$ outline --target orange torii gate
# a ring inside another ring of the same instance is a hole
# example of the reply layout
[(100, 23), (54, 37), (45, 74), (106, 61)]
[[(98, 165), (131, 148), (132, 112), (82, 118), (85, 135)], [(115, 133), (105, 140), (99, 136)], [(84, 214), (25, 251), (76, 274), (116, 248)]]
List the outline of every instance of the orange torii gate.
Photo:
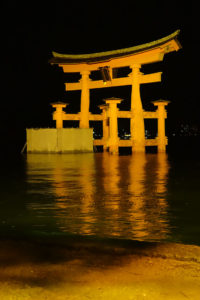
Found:
[[(158, 62), (163, 60), (165, 54), (179, 50), (181, 46), (177, 38), (179, 31), (177, 31), (172, 34), (159, 40), (133, 47), (117, 50), (97, 53), (76, 55), (53, 53), (53, 58), (50, 59), (50, 63), (60, 65), (65, 73), (80, 73), (82, 78), (78, 82), (66, 83), (66, 91), (72, 91), (81, 90), (81, 98), (80, 113), (76, 114), (68, 114), (62, 113), (62, 104), (58, 105), (54, 104), (56, 111), (54, 114), (54, 119), (57, 120), (57, 126), (60, 127), (59, 122), (62, 123), (62, 120), (79, 120), (79, 128), (89, 128), (89, 120), (99, 120), (104, 121), (106, 114), (111, 122), (109, 131), (116, 136), (113, 129), (111, 130), (112, 125), (116, 122), (115, 118), (130, 118), (131, 134), (131, 140), (120, 140), (109, 135), (109, 140), (113, 142), (108, 142), (108, 138), (104, 136), (102, 140), (95, 140), (93, 145), (102, 145), (106, 148), (109, 147), (111, 152), (117, 152), (118, 147), (123, 146), (127, 146), (132, 147), (132, 151), (141, 152), (145, 152), (145, 146), (152, 145), (158, 146), (158, 151), (165, 151), (167, 140), (165, 136), (165, 124), (166, 112), (164, 107), (170, 102), (166, 101), (154, 101), (154, 105), (159, 107), (156, 112), (147, 112), (143, 110), (140, 94), (140, 85), (147, 83), (160, 82), (162, 72), (150, 74), (144, 74), (139, 71), (142, 65)], [(94, 115), (89, 112), (90, 98), (90, 89), (95, 89), (108, 87), (125, 86), (132, 85), (131, 102), (131, 111), (118, 111), (117, 106), (119, 99), (106, 99), (106, 106), (101, 106), (102, 114), (98, 114)], [(145, 139), (144, 118), (153, 118), (158, 119), (158, 135), (156, 139), (152, 140)], [(130, 67), (130, 73), (125, 77), (116, 77), (116, 70), (125, 67)], [(99, 71), (102, 75), (102, 80), (92, 80), (89, 76), (92, 71)]]

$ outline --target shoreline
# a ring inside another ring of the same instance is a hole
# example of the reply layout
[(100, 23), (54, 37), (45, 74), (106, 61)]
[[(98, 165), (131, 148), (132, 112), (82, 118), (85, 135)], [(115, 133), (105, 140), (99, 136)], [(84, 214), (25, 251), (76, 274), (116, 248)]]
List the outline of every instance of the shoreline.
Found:
[(21, 239), (17, 240), (0, 239), (0, 298), (4, 300), (30, 300), (34, 299), (41, 300), (86, 299), (155, 299), (153, 300), (162, 299), (190, 299), (195, 300), (199, 299), (200, 289), (200, 247), (195, 245), (188, 245), (173, 243), (153, 243), (125, 240), (111, 239), (102, 241), (101, 239), (93, 239), (89, 237), (77, 237), (73, 236), (64, 240), (59, 238)]

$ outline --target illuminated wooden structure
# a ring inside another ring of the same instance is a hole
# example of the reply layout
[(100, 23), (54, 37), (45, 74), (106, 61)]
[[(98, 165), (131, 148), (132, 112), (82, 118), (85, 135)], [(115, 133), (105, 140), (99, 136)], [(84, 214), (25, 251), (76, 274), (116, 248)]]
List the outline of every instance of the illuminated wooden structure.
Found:
[[(81, 81), (70, 83), (65, 83), (66, 91), (72, 91), (81, 90), (81, 98), (80, 113), (76, 114), (69, 114), (61, 113), (61, 107), (53, 106), (57, 109), (53, 116), (58, 125), (63, 123), (58, 120), (62, 115), (63, 120), (79, 120), (79, 128), (89, 128), (89, 121), (103, 121), (104, 135), (102, 140), (94, 140), (94, 145), (102, 145), (104, 149), (109, 148), (111, 152), (115, 153), (118, 147), (132, 147), (132, 151), (139, 152), (145, 152), (145, 146), (158, 146), (158, 152), (164, 151), (168, 140), (165, 136), (165, 122), (166, 114), (165, 107), (169, 101), (157, 101), (153, 104), (158, 107), (157, 112), (148, 112), (143, 110), (140, 94), (140, 85), (150, 83), (161, 81), (161, 72), (150, 74), (144, 74), (139, 71), (142, 65), (158, 62), (163, 60), (165, 54), (179, 50), (181, 46), (177, 38), (179, 31), (177, 31), (172, 34), (156, 41), (137, 46), (118, 50), (97, 53), (76, 55), (60, 54), (53, 51), (53, 57), (50, 61), (51, 64), (56, 64), (63, 68), (64, 73), (77, 73), (81, 74)], [(125, 86), (132, 85), (131, 102), (131, 111), (118, 111), (117, 108), (118, 99), (107, 100), (105, 106), (101, 106), (102, 114), (92, 114), (89, 112), (90, 98), (90, 89), (95, 89), (108, 87)], [(131, 140), (121, 140), (108, 136), (108, 130), (116, 136), (116, 118), (130, 118), (131, 134)], [(144, 118), (153, 118), (158, 119), (158, 137), (152, 141), (145, 138)], [(117, 77), (116, 74), (119, 69), (129, 67), (129, 74), (125, 77)], [(95, 71), (99, 71), (102, 75), (102, 80), (91, 80), (90, 74)], [(110, 121), (110, 126), (106, 129), (106, 120), (108, 117)]]

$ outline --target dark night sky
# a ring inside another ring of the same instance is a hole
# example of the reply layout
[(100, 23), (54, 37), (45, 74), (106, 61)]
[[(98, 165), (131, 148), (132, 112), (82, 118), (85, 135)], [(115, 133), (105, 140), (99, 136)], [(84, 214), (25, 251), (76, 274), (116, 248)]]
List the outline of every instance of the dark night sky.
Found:
[[(172, 33), (177, 29), (181, 30), (179, 38), (183, 48), (179, 52), (166, 55), (164, 61), (148, 71), (163, 71), (163, 82), (143, 86), (141, 91), (147, 110), (151, 100), (162, 98), (170, 100), (168, 120), (168, 126), (171, 130), (183, 123), (187, 123), (200, 125), (200, 114), (198, 110), (199, 96), (198, 90), (199, 84), (199, 71), (200, 67), (198, 46), (199, 42), (199, 21), (198, 8), (184, 2), (180, 5), (177, 1), (96, 1), (55, 1), (45, 7), (29, 1), (25, 2), (13, 1), (4, 4), (2, 11), (4, 18), (2, 29), (2, 43), (1, 47), (3, 51), (2, 60), (2, 71), (4, 79), (2, 92), (0, 130), (6, 138), (5, 144), (20, 143), (19, 148), (23, 146), (26, 127), (52, 127), (50, 103), (57, 100), (69, 101), (64, 90), (64, 79), (62, 71), (55, 66), (49, 65), (48, 61), (51, 57), (51, 50), (63, 53), (87, 53), (111, 50), (137, 45), (158, 39)], [(118, 96), (123, 97), (124, 90), (122, 88)], [(99, 100), (102, 95), (95, 94)], [(125, 91), (125, 99), (127, 95)]]

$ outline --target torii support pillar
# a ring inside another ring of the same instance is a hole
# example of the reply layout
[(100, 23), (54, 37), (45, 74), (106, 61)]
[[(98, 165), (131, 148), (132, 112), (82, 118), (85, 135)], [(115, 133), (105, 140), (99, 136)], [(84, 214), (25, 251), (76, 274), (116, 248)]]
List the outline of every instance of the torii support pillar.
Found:
[(104, 105), (100, 105), (99, 107), (102, 111), (103, 121), (102, 127), (103, 125), (103, 138), (102, 138), (104, 142), (103, 145), (103, 151), (107, 151), (108, 147), (109, 130), (109, 126), (108, 122), (109, 122), (108, 116), (108, 112), (109, 106), (105, 104)]
[(63, 128), (63, 124), (64, 116), (67, 114), (63, 111), (63, 107), (64, 108), (69, 104), (61, 102), (57, 102), (55, 103), (51, 103), (51, 106), (57, 110), (54, 112), (53, 113), (53, 120), (57, 121), (56, 122), (56, 128)]
[(110, 105), (109, 106), (108, 112), (109, 120), (109, 139), (108, 144), (109, 148), (109, 152), (113, 154), (117, 154), (118, 152), (119, 143), (118, 132), (118, 127), (117, 110), (118, 112), (117, 104), (120, 104), (122, 100), (123, 99), (115, 98), (110, 98), (105, 100), (106, 104)]
[(157, 108), (158, 122), (158, 131), (157, 135), (158, 145), (158, 152), (166, 152), (167, 138), (165, 134), (165, 120), (167, 117), (167, 113), (165, 109), (165, 105), (166, 107), (170, 102), (171, 101), (162, 100), (158, 100), (156, 101), (152, 101), (153, 105), (159, 107)]

